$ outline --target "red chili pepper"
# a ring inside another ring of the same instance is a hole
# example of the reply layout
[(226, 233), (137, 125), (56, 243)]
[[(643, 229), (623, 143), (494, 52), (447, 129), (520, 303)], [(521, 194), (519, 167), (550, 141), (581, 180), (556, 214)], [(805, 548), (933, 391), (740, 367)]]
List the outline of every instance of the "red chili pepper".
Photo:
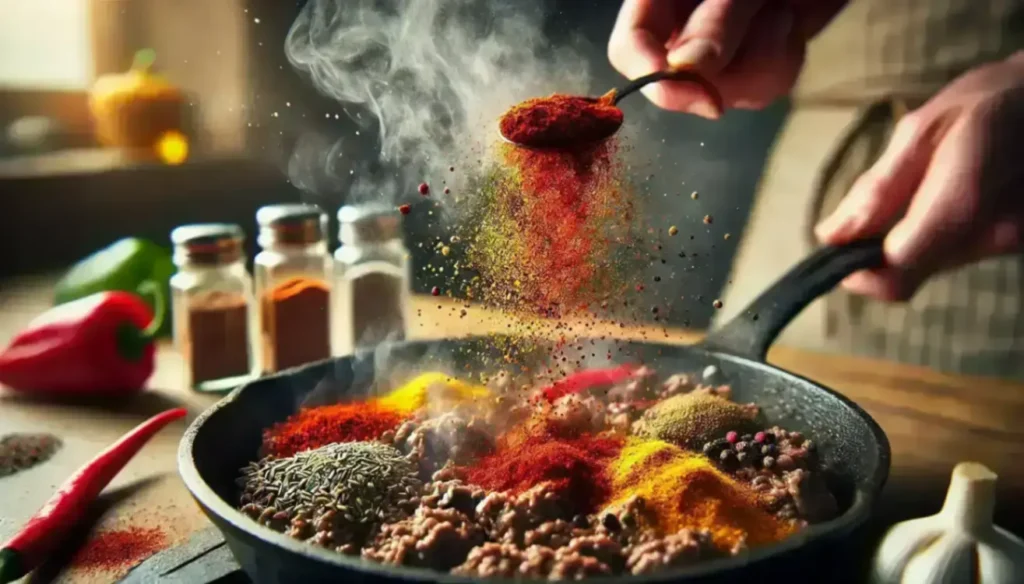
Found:
[(613, 384), (629, 378), (635, 372), (635, 367), (631, 365), (622, 365), (615, 368), (593, 369), (577, 372), (564, 378), (541, 390), (543, 396), (550, 402), (571, 394), (575, 394), (594, 387)]
[(118, 291), (102, 292), (51, 308), (31, 322), (0, 355), (0, 383), (14, 390), (37, 393), (62, 394), (119, 394), (140, 390), (153, 372), (155, 364), (155, 347), (153, 343), (163, 322), (166, 309), (163, 294), (157, 285), (147, 284), (142, 288), (154, 295), (158, 313), (154, 316), (143, 299), (133, 293)]
[(36, 567), (57, 545), (82, 517), (89, 506), (116, 475), (153, 436), (172, 421), (182, 418), (187, 413), (183, 407), (162, 412), (142, 423), (106, 449), (72, 475), (29, 521), (0, 550), (0, 584), (6, 584), (22, 577)]

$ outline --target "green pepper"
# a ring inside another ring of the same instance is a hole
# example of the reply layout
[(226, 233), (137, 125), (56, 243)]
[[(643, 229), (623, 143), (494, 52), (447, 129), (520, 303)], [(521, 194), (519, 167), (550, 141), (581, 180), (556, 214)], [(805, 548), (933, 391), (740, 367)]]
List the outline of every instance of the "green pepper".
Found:
[[(54, 304), (59, 305), (100, 292), (115, 291), (138, 292), (139, 287), (145, 282), (156, 282), (164, 288), (165, 298), (170, 298), (169, 281), (175, 270), (169, 251), (153, 242), (137, 238), (123, 238), (76, 263), (56, 286)], [(166, 336), (171, 333), (171, 319), (167, 318), (158, 331), (159, 335)], [(149, 295), (143, 295), (149, 304), (153, 302)]]

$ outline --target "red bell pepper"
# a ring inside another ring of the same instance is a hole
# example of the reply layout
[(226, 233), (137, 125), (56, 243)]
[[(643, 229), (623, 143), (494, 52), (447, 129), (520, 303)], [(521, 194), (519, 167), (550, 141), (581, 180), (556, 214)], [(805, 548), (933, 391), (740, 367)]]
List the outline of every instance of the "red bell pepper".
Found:
[(51, 308), (32, 321), (25, 330), (18, 334), (0, 355), (0, 383), (14, 390), (33, 393), (73, 395), (118, 395), (142, 389), (153, 372), (155, 364), (155, 350), (154, 341), (166, 315), (166, 303), (159, 285), (146, 283), (139, 291), (154, 295), (156, 309), (155, 317), (141, 297), (131, 293), (119, 291), (102, 292)]
[(186, 409), (179, 408), (165, 411), (143, 422), (106, 449), (72, 475), (29, 521), (8, 541), (0, 549), (0, 582), (5, 584), (21, 578), (40, 564), (55, 548), (86, 512), (89, 506), (117, 474), (153, 436), (172, 421), (182, 418), (186, 413)]
[(628, 378), (635, 372), (636, 367), (629, 365), (622, 365), (612, 368), (592, 369), (576, 372), (564, 378), (541, 390), (542, 394), (547, 401), (552, 402), (567, 395), (576, 394), (595, 387), (615, 384)]

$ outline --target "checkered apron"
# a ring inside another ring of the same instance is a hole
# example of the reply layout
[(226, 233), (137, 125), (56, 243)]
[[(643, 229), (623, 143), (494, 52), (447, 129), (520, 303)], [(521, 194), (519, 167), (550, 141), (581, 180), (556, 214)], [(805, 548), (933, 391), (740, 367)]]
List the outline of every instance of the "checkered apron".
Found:
[[(764, 287), (815, 247), (812, 230), (818, 220), (833, 211), (855, 181), (881, 154), (899, 116), (917, 106), (963, 72), (979, 64), (1003, 58), (1024, 47), (1024, 0), (854, 0), (810, 46), (806, 65), (794, 94), (793, 110), (769, 160), (750, 219), (739, 248), (720, 319), (732, 317)], [(934, 277), (906, 304), (885, 304), (837, 290), (810, 307), (782, 334), (784, 343), (811, 349), (845, 352), (927, 366), (943, 371), (1024, 379), (1024, 255), (992, 259)]]

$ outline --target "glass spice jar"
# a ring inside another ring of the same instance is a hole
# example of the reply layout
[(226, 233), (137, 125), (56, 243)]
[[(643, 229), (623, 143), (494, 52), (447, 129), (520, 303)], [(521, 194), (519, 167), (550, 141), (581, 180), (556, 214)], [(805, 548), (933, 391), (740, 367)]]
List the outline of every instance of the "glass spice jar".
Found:
[(340, 247), (334, 252), (334, 282), (331, 321), (332, 325), (332, 352), (338, 356), (352, 354), (356, 348), (372, 347), (386, 340), (404, 340), (406, 333), (410, 272), (408, 253), (402, 241), (401, 216), (395, 208), (376, 204), (345, 206), (338, 211)]
[(177, 271), (171, 278), (174, 338), (175, 344), (185, 361), (185, 378), (188, 386), (201, 391), (219, 391), (232, 388), (254, 374), (252, 354), (252, 280), (245, 267), (244, 234), (239, 226), (228, 224), (194, 224), (178, 227), (171, 234)]
[(326, 240), (328, 217), (317, 206), (302, 204), (281, 204), (261, 207), (256, 216), (259, 232), (258, 242), (262, 250), (254, 259), (254, 275), (260, 307), (261, 368), (265, 372), (274, 372), (331, 357), (330, 315), (330, 283), (331, 263)]

